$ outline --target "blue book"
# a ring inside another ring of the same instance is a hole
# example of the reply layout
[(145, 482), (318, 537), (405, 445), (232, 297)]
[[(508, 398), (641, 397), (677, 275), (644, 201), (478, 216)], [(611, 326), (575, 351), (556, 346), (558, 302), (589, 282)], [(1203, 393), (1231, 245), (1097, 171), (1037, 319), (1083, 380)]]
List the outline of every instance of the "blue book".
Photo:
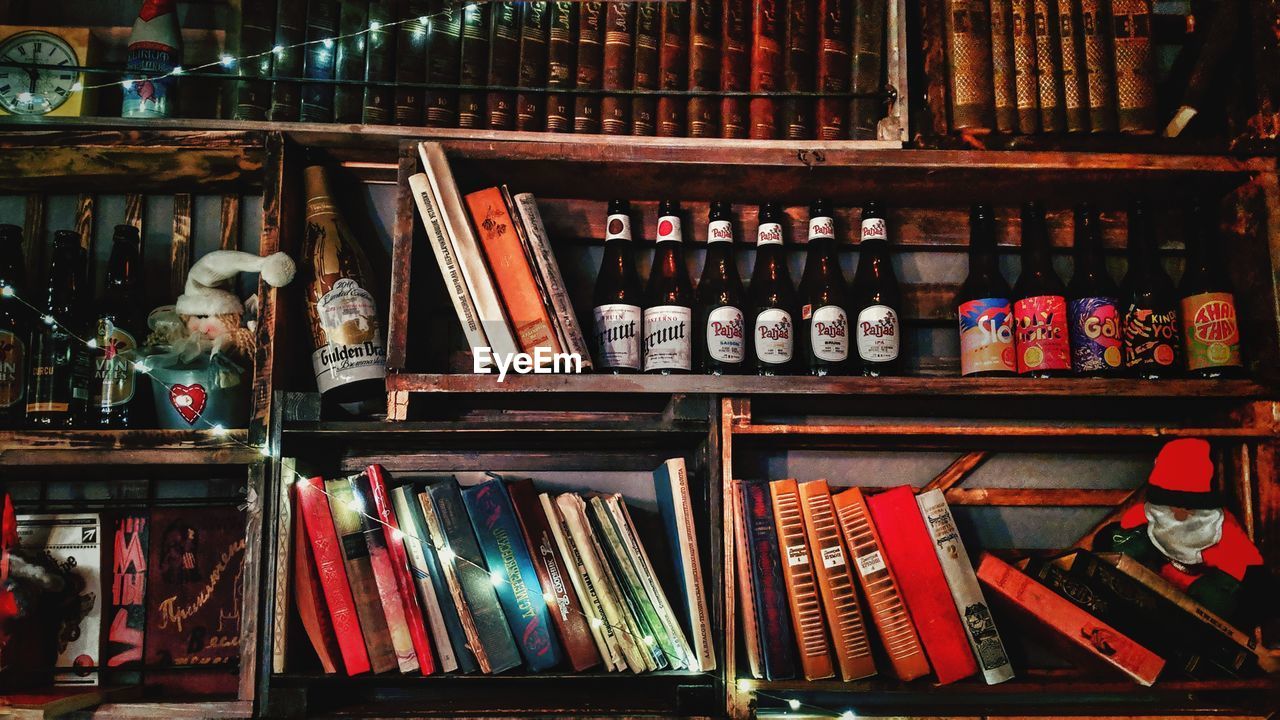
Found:
[(760, 637), (765, 678), (769, 680), (794, 679), (796, 672), (796, 645), (780, 560), (780, 551), (775, 526), (770, 493), (767, 484), (744, 482), (739, 485), (741, 510), (748, 537), (748, 555), (750, 559), (752, 589), (758, 630)]
[(711, 636), (711, 621), (706, 600), (699, 548), (685, 458), (674, 458), (666, 461), (653, 472), (656, 495), (661, 517), (669, 539), (675, 574), (680, 587), (678, 593), (697, 660), (694, 670), (709, 672), (716, 668), (713, 640)]
[(562, 656), (559, 644), (551, 629), (551, 619), (541, 591), (541, 585), (503, 482), (495, 478), (463, 490), (462, 494), (479, 542), (492, 573), (499, 600), (528, 667), (534, 671), (548, 670), (560, 664)]

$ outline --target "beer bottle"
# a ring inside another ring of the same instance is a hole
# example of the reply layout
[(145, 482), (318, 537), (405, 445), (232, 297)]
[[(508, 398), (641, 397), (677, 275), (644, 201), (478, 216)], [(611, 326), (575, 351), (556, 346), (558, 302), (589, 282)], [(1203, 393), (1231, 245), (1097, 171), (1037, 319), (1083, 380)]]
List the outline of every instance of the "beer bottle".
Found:
[(642, 297), (639, 278), (634, 263), (631, 239), (630, 208), (627, 200), (610, 200), (607, 217), (603, 260), (596, 280), (593, 298), (594, 340), (596, 351), (596, 367), (603, 371), (617, 374), (638, 372), (641, 368)]
[(780, 206), (767, 203), (759, 208), (755, 263), (749, 290), (751, 299), (752, 357), (756, 372), (761, 375), (779, 375), (787, 373), (791, 369), (794, 355), (794, 325), (796, 305), (795, 292), (783, 244), (783, 227), (784, 215)]
[(1018, 374), (1031, 377), (1057, 377), (1069, 375), (1071, 366), (1065, 287), (1052, 266), (1044, 210), (1038, 202), (1027, 202), (1022, 207), (1021, 271), (1014, 288), (1014, 312)]
[(1119, 290), (1105, 267), (1102, 249), (1102, 229), (1097, 211), (1086, 202), (1075, 207), (1074, 224), (1074, 271), (1068, 286), (1068, 320), (1073, 371), (1079, 375), (1114, 376), (1123, 370), (1121, 318), (1119, 304)]
[(370, 291), (371, 270), (362, 250), (337, 210), (322, 166), (314, 165), (304, 169), (304, 187), (306, 195), (306, 231), (302, 262), (306, 276), (306, 303), (313, 340), (312, 364), (318, 388), (325, 402), (337, 404), (352, 412), (362, 411), (366, 402), (370, 404), (385, 392), (385, 345), (374, 297)]
[(979, 204), (971, 207), (970, 226), (969, 271), (957, 297), (957, 311), (959, 322), (961, 374), (965, 376), (1009, 376), (1015, 373), (1014, 331), (1011, 302), (1011, 289), (999, 269), (996, 251), (995, 217), (990, 206)]
[(16, 428), (23, 423), (25, 412), (24, 402), (30, 326), (29, 313), (14, 296), (22, 296), (25, 292), (25, 269), (22, 250), (22, 233), (18, 226), (5, 224), (0, 226), (0, 286), (10, 290), (0, 295), (0, 429)]
[(1201, 205), (1193, 209), (1193, 221), (1187, 224), (1187, 264), (1179, 289), (1180, 303), (1187, 368), (1192, 375), (1205, 378), (1244, 375), (1239, 344), (1240, 338), (1235, 299), (1231, 283), (1210, 240), (1216, 236), (1216, 218), (1213, 212)]
[(1128, 222), (1128, 268), (1121, 293), (1124, 304), (1123, 329), (1123, 349), (1126, 369), (1141, 378), (1152, 379), (1172, 377), (1178, 370), (1178, 300), (1174, 285), (1162, 266), (1157, 251), (1152, 224), (1145, 203), (1137, 201), (1130, 208)]
[(655, 254), (647, 289), (645, 307), (643, 313), (643, 334), (642, 347), (644, 372), (664, 374), (686, 373), (691, 370), (691, 337), (693, 292), (685, 264), (682, 243), (681, 221), (676, 203), (665, 200), (660, 202)]
[(140, 236), (137, 228), (130, 225), (117, 225), (114, 230), (112, 250), (109, 257), (102, 298), (97, 309), (93, 327), (96, 350), (90, 353), (93, 370), (87, 425), (101, 427), (122, 428), (130, 426), (132, 400), (139, 389), (133, 363), (137, 360), (138, 340), (144, 328), (141, 312), (145, 305), (140, 283), (142, 270), (139, 250)]
[(811, 205), (808, 236), (808, 254), (800, 288), (801, 316), (803, 326), (801, 335), (807, 372), (813, 375), (844, 374), (849, 354), (849, 322), (845, 283), (836, 252), (835, 229), (833, 215), (826, 200), (818, 199)]
[(703, 332), (697, 336), (702, 339), (699, 355), (701, 369), (710, 374), (734, 374), (740, 372), (746, 361), (743, 311), (745, 296), (736, 261), (730, 203), (723, 201), (711, 202), (708, 226), (708, 243), (704, 268), (697, 290), (700, 322)]
[(855, 315), (853, 333), (858, 360), (863, 376), (878, 376), (898, 373), (901, 363), (901, 340), (902, 330), (900, 321), (901, 295), (890, 258), (885, 216), (878, 203), (870, 202), (862, 210), (859, 255), (859, 261), (851, 290), (850, 306)]
[(30, 347), (31, 369), (27, 387), (26, 417), (29, 423), (38, 427), (71, 428), (82, 416), (88, 401), (90, 375), (88, 349), (75, 335), (86, 335), (83, 320), (83, 304), (80, 296), (85, 282), (85, 254), (81, 246), (79, 234), (73, 231), (57, 231), (55, 235), (47, 292), (40, 304), (45, 316), (34, 328)]

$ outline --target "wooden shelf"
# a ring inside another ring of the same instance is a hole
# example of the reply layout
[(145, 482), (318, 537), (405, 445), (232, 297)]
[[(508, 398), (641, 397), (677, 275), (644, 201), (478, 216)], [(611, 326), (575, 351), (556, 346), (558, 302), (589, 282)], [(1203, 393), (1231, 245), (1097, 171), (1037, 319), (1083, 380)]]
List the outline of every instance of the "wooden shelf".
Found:
[(34, 430), (0, 431), (0, 460), (7, 465), (136, 465), (153, 464), (176, 465), (208, 464), (217, 465), (244, 465), (263, 459), (258, 452), (242, 444), (248, 440), (248, 430), (230, 430), (220, 435), (210, 430), (192, 431), (146, 429), (126, 430)]

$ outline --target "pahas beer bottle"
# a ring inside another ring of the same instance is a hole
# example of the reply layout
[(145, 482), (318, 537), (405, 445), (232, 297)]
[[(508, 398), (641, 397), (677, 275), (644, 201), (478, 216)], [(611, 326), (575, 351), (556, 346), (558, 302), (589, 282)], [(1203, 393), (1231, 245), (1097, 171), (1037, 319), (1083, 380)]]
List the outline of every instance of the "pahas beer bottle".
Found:
[(692, 366), (692, 309), (694, 297), (683, 253), (681, 221), (676, 202), (665, 200), (660, 203), (655, 254), (647, 289), (643, 321), (642, 347), (644, 372), (659, 374), (689, 373)]
[(696, 293), (698, 301), (701, 332), (696, 335), (699, 339), (699, 367), (706, 372), (717, 375), (740, 373), (745, 364), (746, 356), (744, 324), (744, 309), (745, 294), (738, 270), (733, 244), (734, 237), (730, 203), (723, 201), (711, 202), (708, 226), (708, 243), (704, 268)]
[(607, 213), (603, 259), (596, 280), (593, 297), (593, 325), (596, 367), (602, 372), (618, 374), (639, 372), (642, 366), (641, 335), (643, 329), (642, 310), (643, 298), (632, 250), (630, 207), (627, 200), (610, 200)]
[(853, 343), (862, 375), (875, 376), (896, 374), (900, 371), (902, 330), (900, 319), (901, 295), (890, 258), (886, 218), (878, 203), (872, 202), (863, 207), (860, 229), (859, 261), (850, 293)]
[(995, 218), (990, 206), (978, 204), (971, 207), (970, 226), (969, 271), (957, 297), (957, 312), (959, 323), (961, 372), (962, 376), (1010, 376), (1016, 373), (1011, 288), (999, 270), (996, 252)]
[(796, 323), (796, 296), (787, 261), (783, 238), (785, 217), (780, 206), (767, 203), (759, 208), (755, 263), (750, 285), (751, 311), (747, 322), (751, 335), (751, 352), (755, 369), (759, 375), (782, 375), (792, 370), (795, 347)]
[(849, 307), (845, 282), (836, 251), (835, 222), (829, 203), (824, 199), (818, 199), (811, 205), (808, 238), (808, 254), (800, 288), (801, 316), (801, 339), (804, 350), (805, 368), (809, 374), (822, 376), (846, 373), (850, 349), (850, 328)]

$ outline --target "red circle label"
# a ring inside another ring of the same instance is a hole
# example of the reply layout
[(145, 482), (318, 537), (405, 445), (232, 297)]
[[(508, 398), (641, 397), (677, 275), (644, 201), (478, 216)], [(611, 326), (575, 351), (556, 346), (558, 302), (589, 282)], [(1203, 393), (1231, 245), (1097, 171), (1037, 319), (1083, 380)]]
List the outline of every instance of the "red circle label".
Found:
[(664, 237), (669, 235), (673, 232), (674, 226), (670, 220), (662, 220), (658, 227), (658, 233), (659, 237)]

